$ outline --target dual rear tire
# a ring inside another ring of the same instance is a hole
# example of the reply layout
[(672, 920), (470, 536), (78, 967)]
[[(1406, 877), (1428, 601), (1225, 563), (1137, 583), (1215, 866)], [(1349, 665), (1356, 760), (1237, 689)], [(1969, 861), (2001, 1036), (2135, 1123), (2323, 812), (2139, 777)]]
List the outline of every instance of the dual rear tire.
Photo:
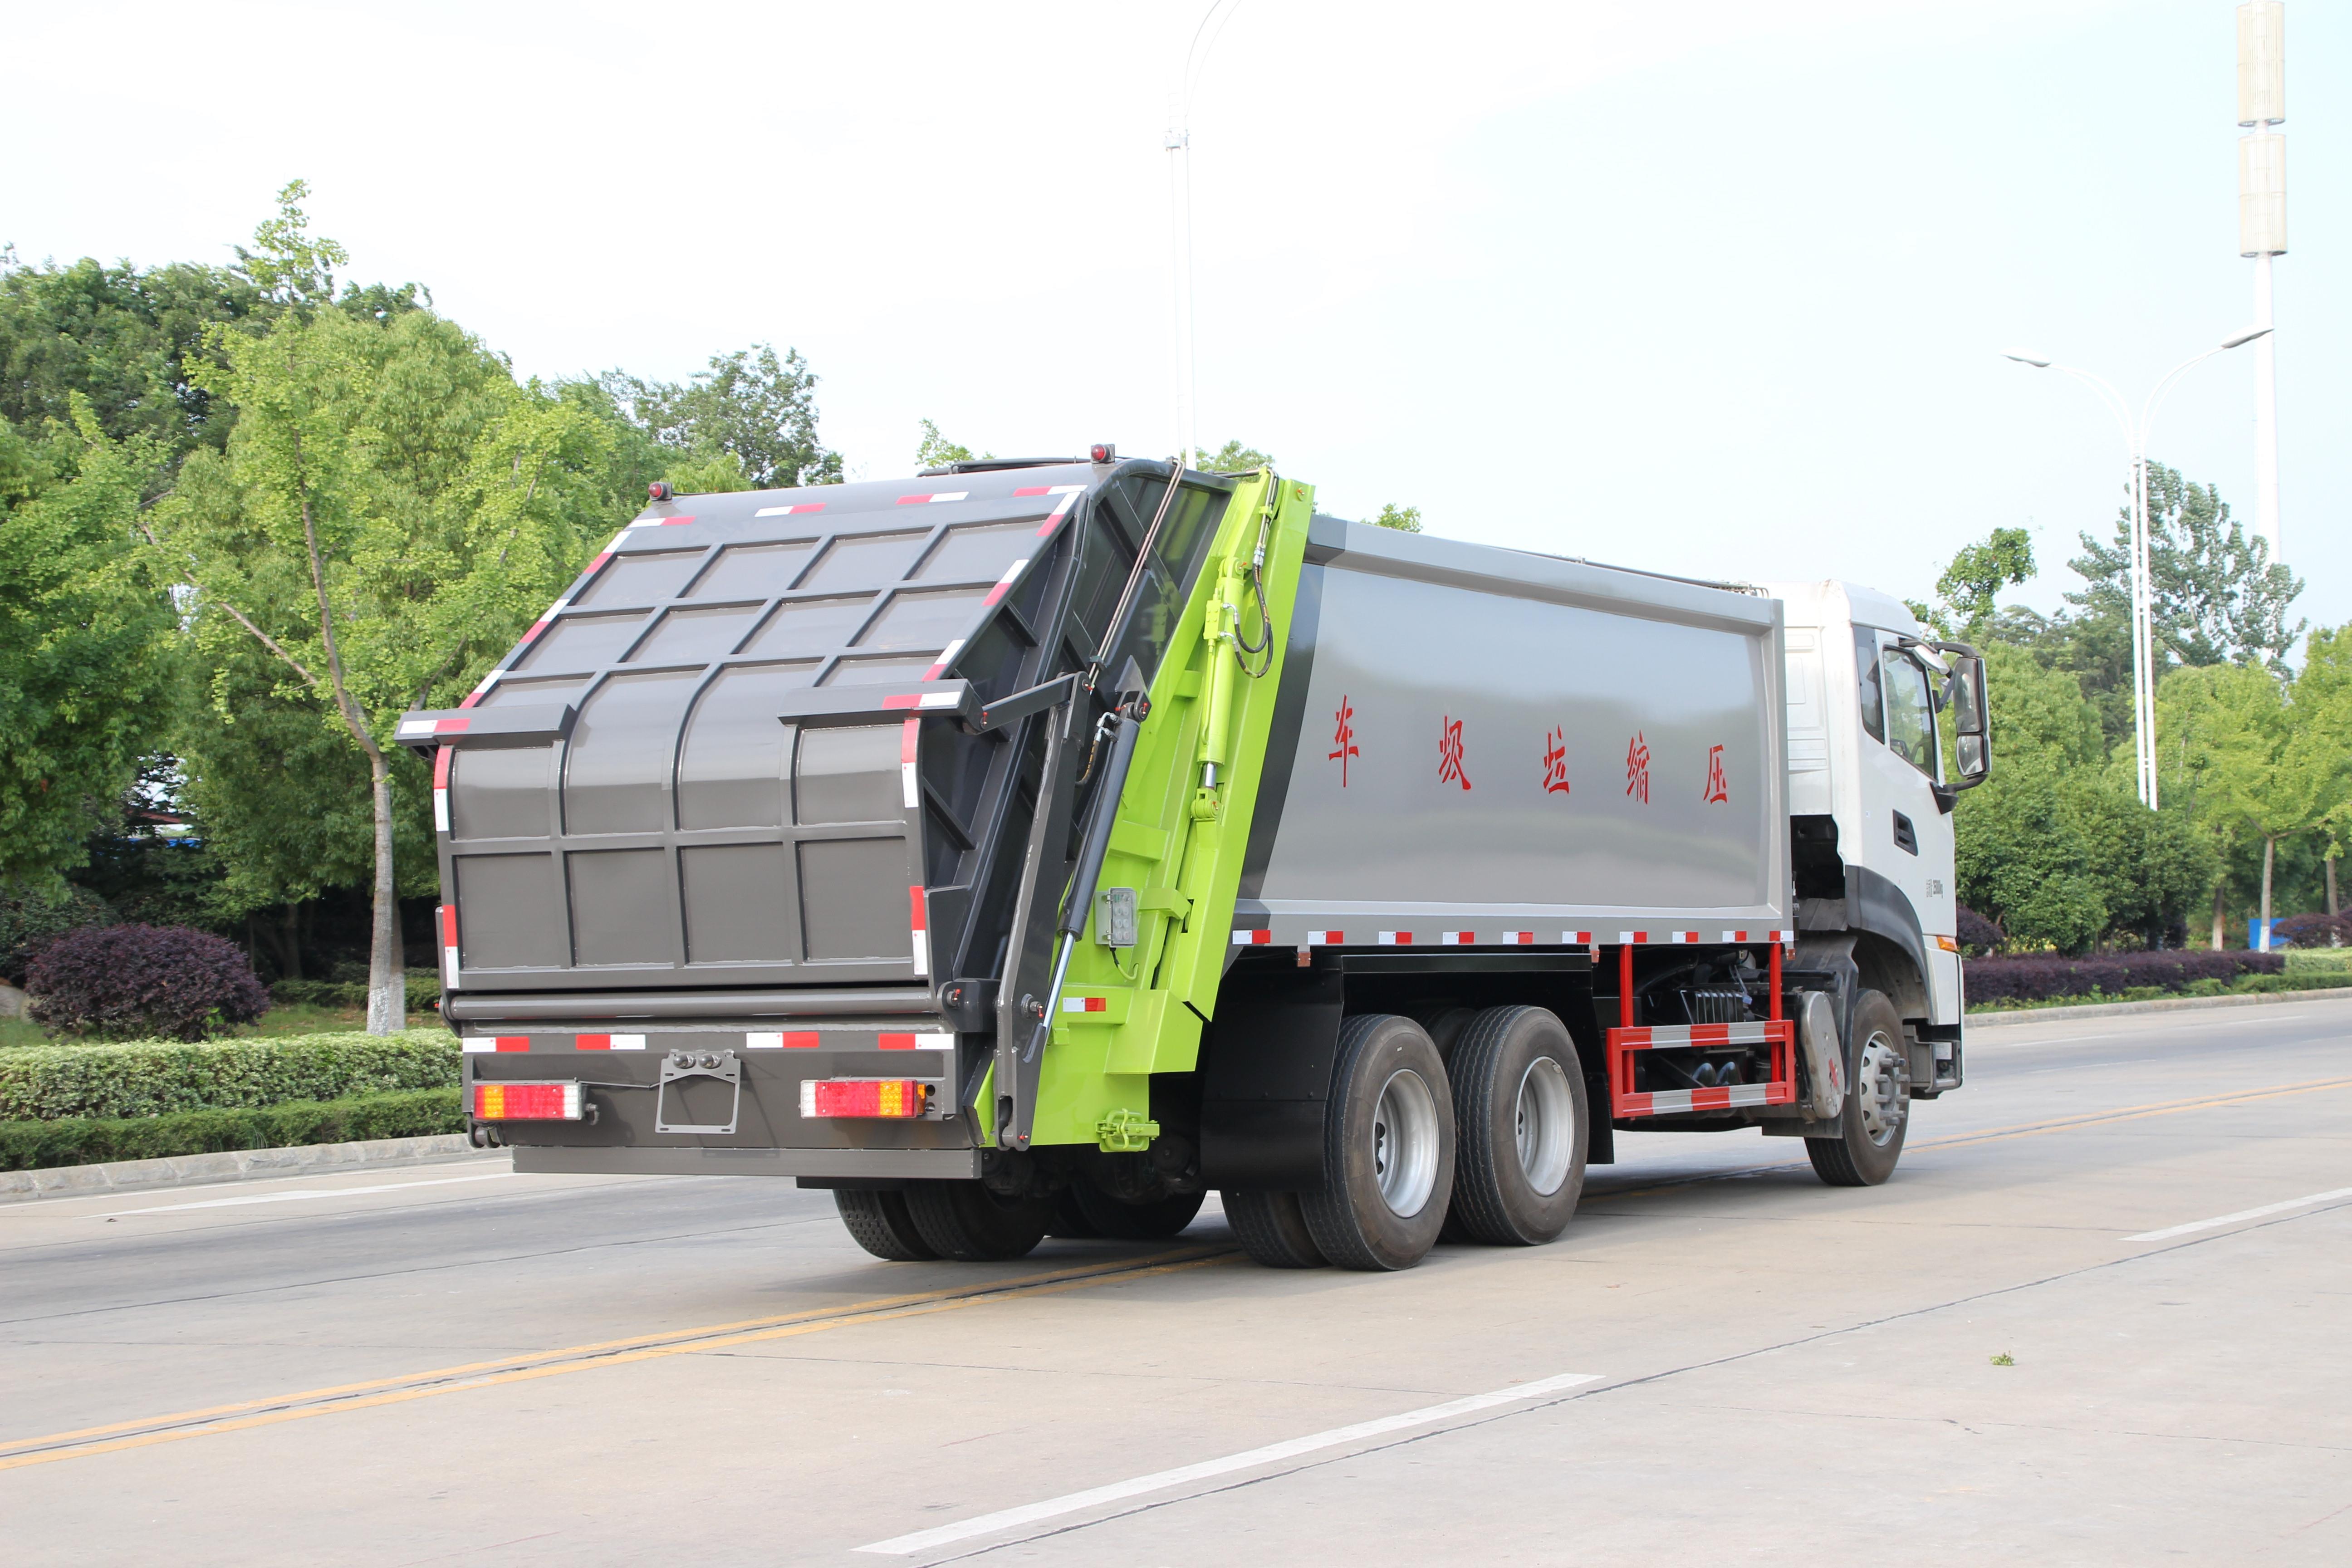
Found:
[(1556, 1238), (1571, 1218), (1581, 1189), (1588, 1134), (1586, 1089), (1573, 1044), (1558, 1017), (1542, 1008), (1515, 1006), (1484, 1010), (1464, 1023), (1454, 1037), (1450, 1074), (1428, 1032), (1413, 1019), (1388, 1015), (1360, 1015), (1343, 1023), (1325, 1121), (1322, 1187), (1302, 1194), (1229, 1191), (1223, 1195), (1227, 1215), (1245, 1250), (1262, 1265), (1295, 1268), (1328, 1263), (1365, 1271), (1412, 1268), (1447, 1232), (1497, 1245), (1535, 1245)]

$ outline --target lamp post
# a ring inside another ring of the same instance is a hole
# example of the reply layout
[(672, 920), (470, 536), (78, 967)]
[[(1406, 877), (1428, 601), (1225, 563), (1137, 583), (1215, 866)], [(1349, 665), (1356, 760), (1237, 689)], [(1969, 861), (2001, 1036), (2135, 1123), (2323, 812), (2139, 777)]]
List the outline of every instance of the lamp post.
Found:
[(2151, 810), (2158, 805), (2154, 698), (2156, 668), (2152, 647), (2152, 589), (2147, 478), (2147, 451), (2153, 418), (2165, 395), (2188, 370), (2213, 355), (2266, 337), (2273, 328), (2260, 324), (2235, 334), (2178, 364), (2158, 382), (2135, 423), (2127, 401), (2109, 382), (2089, 372), (2056, 363), (2047, 355), (2022, 349), (2007, 350), (2004, 357), (2036, 369), (2056, 369), (2093, 387), (2116, 419), (2126, 443), (2131, 463), (2131, 591), (2136, 775), (2138, 797)]
[[(2286, 251), (2284, 137), (2274, 129), (2284, 121), (2284, 5), (2277, 0), (2252, 0), (2237, 7), (2238, 75), (2238, 124), (2249, 132), (2239, 140), (2241, 254), (2254, 261), (2254, 325), (2267, 329), (2273, 324), (2272, 278), (2273, 258)], [(2257, 532), (2267, 542), (2273, 561), (2281, 557), (2274, 342), (2267, 338), (2257, 346), (2255, 370), (2255, 517)]]
[(1170, 100), (1169, 123), (1162, 144), (1170, 155), (1171, 218), (1172, 328), (1176, 411), (1182, 463), (1190, 467), (1197, 461), (1195, 403), (1193, 304), (1189, 161), (1191, 96), (1214, 42), (1242, 0), (1213, 0), (1195, 29), (1179, 79)]

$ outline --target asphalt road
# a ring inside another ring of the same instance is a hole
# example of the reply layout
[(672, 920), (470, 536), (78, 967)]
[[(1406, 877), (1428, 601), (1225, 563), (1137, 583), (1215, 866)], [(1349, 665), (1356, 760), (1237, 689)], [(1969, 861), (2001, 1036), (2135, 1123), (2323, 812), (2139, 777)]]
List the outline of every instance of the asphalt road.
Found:
[(1902, 1169), (1881, 1189), (1821, 1186), (1796, 1142), (1754, 1135), (1625, 1137), (1560, 1242), (1528, 1251), (1449, 1247), (1402, 1276), (1265, 1272), (1237, 1258), (1214, 1205), (1174, 1244), (1051, 1243), (1011, 1266), (884, 1265), (847, 1241), (826, 1197), (768, 1180), (517, 1177), (502, 1161), (0, 1206), (0, 1558), (11, 1563), (2352, 1563), (2352, 1001), (1987, 1029), (1971, 1039), (1969, 1088), (1917, 1111)]

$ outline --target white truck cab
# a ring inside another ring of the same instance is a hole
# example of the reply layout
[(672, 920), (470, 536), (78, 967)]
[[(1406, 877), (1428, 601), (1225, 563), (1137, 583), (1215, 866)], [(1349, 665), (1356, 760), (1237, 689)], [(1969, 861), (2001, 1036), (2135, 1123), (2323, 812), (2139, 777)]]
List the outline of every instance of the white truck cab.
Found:
[[(1801, 965), (1853, 966), (1853, 984), (1886, 994), (1901, 1016), (1906, 1035), (1909, 1098), (1931, 1098), (1961, 1081), (1960, 1025), (1965, 1001), (1958, 942), (1953, 808), (1958, 793), (1987, 776), (1980, 660), (1966, 646), (1937, 643), (1900, 601), (1876, 591), (1836, 581), (1764, 585), (1784, 605), (1790, 814)], [(1966, 773), (1948, 777), (1945, 758), (1948, 733)]]

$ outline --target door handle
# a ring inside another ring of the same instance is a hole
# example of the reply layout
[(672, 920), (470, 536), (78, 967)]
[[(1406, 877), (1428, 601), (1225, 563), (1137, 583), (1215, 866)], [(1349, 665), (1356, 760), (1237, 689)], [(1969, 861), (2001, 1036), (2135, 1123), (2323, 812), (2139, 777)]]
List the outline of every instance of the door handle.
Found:
[(1893, 814), (1893, 832), (1895, 844), (1900, 849), (1916, 857), (1918, 852), (1916, 837), (1913, 823), (1905, 814), (1895, 810)]

